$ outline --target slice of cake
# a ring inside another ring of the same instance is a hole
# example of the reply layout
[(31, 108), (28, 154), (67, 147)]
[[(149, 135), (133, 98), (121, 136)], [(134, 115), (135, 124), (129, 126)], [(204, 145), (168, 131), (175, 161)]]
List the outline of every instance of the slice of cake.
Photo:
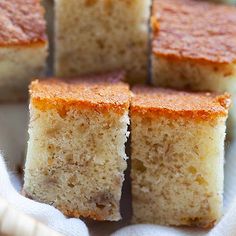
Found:
[(122, 184), (124, 179), (124, 171), (127, 166), (126, 161), (125, 144), (128, 135), (127, 128), (129, 121), (128, 113), (130, 97), (129, 86), (121, 82), (116, 82), (122, 75), (117, 73), (108, 75), (86, 78), (65, 82), (56, 79), (37, 81), (32, 82), (30, 89), (30, 114), (29, 139), (24, 181), (24, 190), (28, 196), (36, 200), (50, 204), (61, 210), (66, 215), (76, 217), (89, 217), (98, 220), (105, 220), (116, 221), (121, 219), (119, 208)]
[(154, 0), (152, 15), (152, 80), (153, 84), (164, 87), (168, 87), (182, 89), (189, 89), (199, 91), (226, 91), (236, 93), (236, 12), (236, 7), (194, 0)]
[(220, 218), (222, 213), (223, 197), (223, 175), (224, 153), (225, 126), (230, 100), (229, 95), (216, 95), (208, 93), (189, 93), (170, 90), (140, 87), (134, 89), (134, 96), (131, 103), (131, 130), (132, 160), (131, 167), (133, 206), (133, 219), (134, 223), (153, 223), (167, 225), (182, 225), (206, 227), (212, 227)]
[(47, 40), (45, 32), (45, 21), (43, 17), (44, 11), (40, 4), (40, 0), (1, 0), (0, 3), (0, 100), (18, 100), (27, 97), (27, 91), (28, 85), (32, 77), (40, 74), (44, 67), (47, 54)]
[(55, 0), (56, 23), (55, 40), (56, 45), (55, 66), (56, 75), (62, 77), (68, 77), (88, 74), (93, 73), (110, 71), (120, 69), (125, 69), (127, 73), (127, 81), (132, 83), (137, 82), (144, 82), (147, 76), (148, 58), (148, 23), (150, 11), (151, 0), (134, 0), (136, 1), (118, 0)]

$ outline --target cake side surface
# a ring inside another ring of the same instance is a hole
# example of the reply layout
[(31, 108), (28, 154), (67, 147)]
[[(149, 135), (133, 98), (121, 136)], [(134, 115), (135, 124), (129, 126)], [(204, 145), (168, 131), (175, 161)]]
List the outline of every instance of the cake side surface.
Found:
[(152, 55), (152, 83), (157, 86), (169, 88), (186, 90), (199, 91), (224, 92), (226, 91), (235, 94), (236, 92), (235, 79), (236, 81), (236, 63), (227, 64), (223, 64), (203, 63), (198, 61), (190, 60), (173, 60), (165, 57)]
[(47, 49), (47, 44), (42, 44), (32, 47), (24, 47), (20, 46), (8, 47), (0, 47), (0, 58), (3, 58), (0, 61), (0, 101), (13, 101), (26, 100), (28, 93), (28, 86), (33, 77), (43, 75), (46, 64), (46, 59), (48, 54)]
[(40, 76), (44, 74), (46, 66), (46, 60), (48, 53), (48, 43), (46, 33), (46, 23), (44, 17), (44, 10), (39, 0), (2, 0), (0, 3), (0, 79), (0, 102), (7, 102), (24, 101), (27, 99), (28, 91), (27, 93), (28, 86), (33, 77)]
[(170, 118), (162, 117), (154, 121), (135, 115), (131, 117), (132, 141), (132, 168), (131, 172), (132, 180), (133, 212), (133, 223), (151, 223), (167, 225), (183, 225), (203, 227), (211, 227), (217, 223), (222, 215), (223, 197), (223, 174), (224, 154), (225, 118), (218, 118), (218, 123), (208, 124), (197, 123), (180, 118), (177, 121)]
[[(132, 132), (131, 141), (131, 170), (133, 205), (133, 223), (150, 223), (166, 225), (187, 226), (211, 227), (217, 223), (222, 215), (223, 197), (223, 176), (224, 154), (225, 124), (228, 113), (228, 108), (229, 100), (228, 95), (216, 95), (200, 93), (190, 93), (159, 89), (141, 88), (136, 88), (131, 103), (131, 128)], [(185, 113), (178, 114), (179, 112), (188, 111), (194, 112), (198, 111), (199, 107), (209, 112), (207, 116), (196, 113), (190, 116)]]
[(121, 218), (119, 208), (122, 184), (124, 180), (124, 175), (123, 173), (126, 168), (126, 160), (125, 147), (128, 117), (127, 113), (122, 116), (115, 114), (104, 114), (93, 112), (90, 110), (79, 112), (72, 109), (67, 113), (66, 117), (62, 118), (55, 109), (43, 112), (31, 106), (30, 138), (25, 169), (25, 178), (24, 189), (27, 195), (38, 201), (48, 203), (53, 205), (67, 215), (73, 217), (87, 217), (98, 220), (118, 220)]
[(147, 76), (148, 58), (148, 29), (149, 9), (152, 1), (140, 1), (142, 0), (128, 1), (124, 0), (118, 1), (105, 1), (107, 0), (95, 1), (73, 0), (69, 2), (65, 0), (58, 0), (56, 3), (56, 41), (55, 70), (57, 76), (64, 77), (83, 75), (94, 73), (98, 73), (122, 69), (126, 70), (127, 74), (127, 81), (132, 83), (137, 82), (144, 82)]

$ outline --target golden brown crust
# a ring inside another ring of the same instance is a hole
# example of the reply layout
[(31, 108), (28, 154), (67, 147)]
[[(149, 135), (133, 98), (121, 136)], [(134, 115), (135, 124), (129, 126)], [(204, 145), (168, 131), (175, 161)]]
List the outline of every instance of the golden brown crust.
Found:
[(230, 95), (226, 93), (221, 95), (217, 94), (207, 93), (194, 93), (178, 91), (167, 89), (154, 88), (146, 87), (138, 87), (138, 86), (133, 89), (134, 94), (132, 98), (131, 107), (131, 114), (134, 115), (135, 114), (149, 116), (165, 116), (171, 118), (176, 118), (181, 117), (191, 119), (198, 121), (209, 120), (213, 120), (217, 118), (227, 116), (230, 103)]
[(153, 37), (152, 48), (154, 55), (165, 57), (170, 59), (187, 60), (193, 60), (203, 62), (214, 63), (219, 64), (236, 62), (236, 7), (210, 3), (202, 1), (190, 0), (154, 0), (152, 19)]
[(31, 82), (30, 89), (31, 101), (36, 108), (44, 111), (50, 109), (57, 109), (61, 116), (64, 116), (70, 108), (85, 108), (92, 109), (99, 112), (109, 112), (110, 109), (117, 113), (122, 113), (129, 108), (130, 96), (129, 86), (121, 81), (125, 75), (121, 72), (117, 72), (117, 73), (95, 76), (86, 77), (78, 79), (69, 80), (65, 81), (53, 78), (46, 80), (38, 80)]
[(47, 39), (45, 31), (46, 31), (46, 24), (44, 18), (44, 10), (40, 4), (40, 0), (2, 0), (0, 3), (0, 46), (22, 46), (35, 45), (37, 46), (46, 43)]

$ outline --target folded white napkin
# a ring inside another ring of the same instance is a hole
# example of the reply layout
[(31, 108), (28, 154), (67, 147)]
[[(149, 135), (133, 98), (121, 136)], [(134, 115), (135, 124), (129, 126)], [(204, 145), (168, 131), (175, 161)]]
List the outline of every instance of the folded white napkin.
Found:
[(17, 192), (13, 186), (8, 175), (5, 164), (1, 155), (0, 156), (0, 197), (5, 199), (18, 210), (38, 220), (47, 225), (51, 228), (65, 235), (72, 236), (88, 236), (88, 230), (85, 224), (81, 220), (77, 219), (67, 219), (60, 211), (49, 205), (40, 203), (34, 201), (24, 197)]

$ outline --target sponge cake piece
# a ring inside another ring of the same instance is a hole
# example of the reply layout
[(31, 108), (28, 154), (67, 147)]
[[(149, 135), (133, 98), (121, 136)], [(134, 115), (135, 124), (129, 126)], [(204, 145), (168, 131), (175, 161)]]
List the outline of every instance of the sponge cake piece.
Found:
[(202, 1), (188, 0), (154, 0), (152, 15), (152, 79), (153, 84), (164, 87), (168, 87), (178, 89), (189, 89), (199, 91), (205, 91), (222, 92), (227, 91), (232, 93), (236, 93), (236, 43), (236, 7), (210, 3)]
[(131, 141), (132, 150), (131, 169), (133, 204), (133, 223), (149, 223), (180, 226), (181, 225), (207, 227), (213, 226), (220, 218), (222, 213), (223, 199), (223, 177), (225, 126), (230, 100), (229, 95), (225, 94), (221, 95), (206, 93), (189, 93), (170, 90), (142, 87), (137, 87), (133, 89), (134, 95), (132, 99), (131, 108), (131, 128), (132, 132)]
[(61, 210), (65, 215), (73, 217), (87, 217), (98, 220), (118, 221), (121, 217), (119, 208), (122, 184), (124, 179), (124, 171), (127, 166), (126, 161), (125, 144), (128, 135), (127, 128), (129, 121), (128, 113), (130, 98), (129, 86), (121, 82), (117, 82), (123, 75), (118, 73), (108, 75), (87, 77), (65, 82), (55, 79), (31, 82), (30, 91), (31, 96), (30, 105), (30, 111), (29, 140), (24, 179), (24, 190), (28, 196), (36, 200), (50, 204)]
[(45, 22), (43, 17), (44, 11), (40, 4), (40, 0), (2, 0), (0, 3), (0, 101), (16, 100), (26, 98), (28, 85), (33, 76), (39, 75), (42, 71), (44, 67), (47, 54), (47, 38), (45, 32)]
[(56, 27), (55, 34), (56, 32), (55, 42), (56, 46), (55, 65), (55, 72), (58, 77), (72, 77), (81, 75), (111, 71), (119, 69), (126, 70), (127, 74), (127, 81), (131, 83), (143, 82), (147, 79), (148, 63), (148, 23), (150, 11), (151, 0), (136, 0), (134, 1), (126, 0), (55, 0), (55, 7), (56, 19), (55, 21)]

